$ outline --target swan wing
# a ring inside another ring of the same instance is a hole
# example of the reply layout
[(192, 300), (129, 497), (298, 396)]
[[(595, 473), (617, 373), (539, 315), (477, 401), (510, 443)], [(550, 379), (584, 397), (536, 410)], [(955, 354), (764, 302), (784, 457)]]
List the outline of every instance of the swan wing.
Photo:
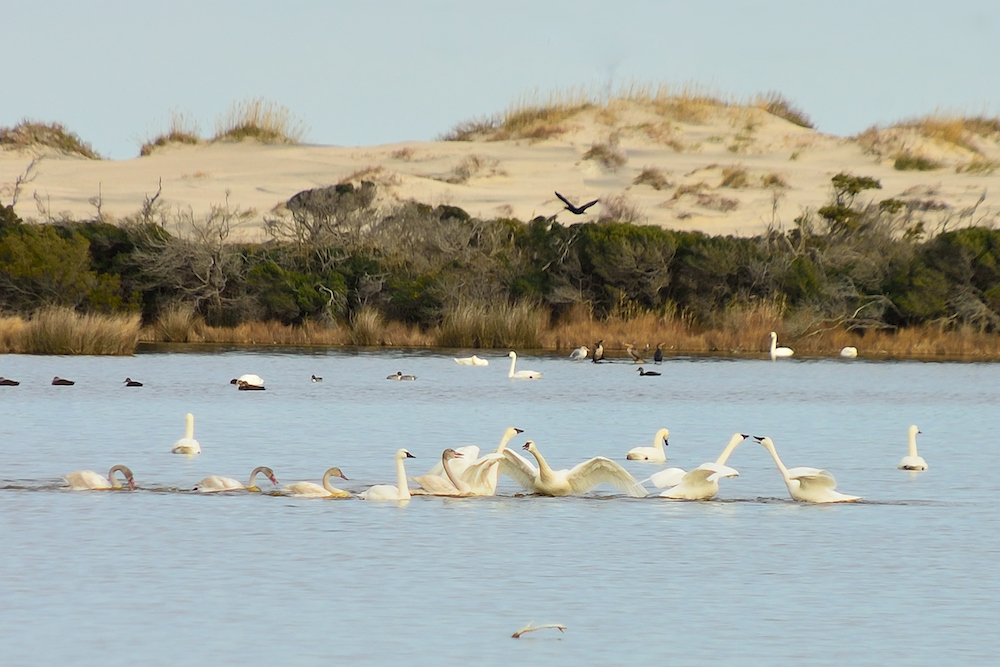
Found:
[(494, 467), (501, 464), (504, 459), (503, 453), (496, 453), (495, 452), (486, 455), (464, 469), (460, 478), (474, 488), (489, 486), (488, 481), (490, 474)]
[(721, 478), (738, 476), (739, 474), (737, 470), (726, 465), (709, 462), (701, 465), (694, 469), (685, 476), (685, 481), (701, 481), (709, 483), (716, 482)]
[(97, 473), (89, 470), (84, 470), (67, 474), (63, 478), (69, 485), (73, 489), (109, 489), (112, 485), (108, 480)]
[(832, 490), (836, 488), (836, 481), (833, 475), (829, 472), (825, 470), (808, 467), (798, 467), (787, 470), (789, 478), (798, 480), (801, 487), (822, 488)]
[(519, 485), (528, 490), (534, 491), (535, 487), (535, 483), (538, 477), (538, 469), (526, 459), (510, 449), (505, 449), (502, 453), (503, 459), (500, 464), (500, 472), (514, 479)]
[(451, 482), (449, 479), (432, 474), (410, 477), (410, 480), (418, 484), (427, 492), (432, 495), (460, 495), (461, 493)]
[(645, 497), (647, 493), (634, 477), (619, 464), (605, 457), (595, 457), (577, 465), (568, 472), (567, 480), (576, 494), (584, 493), (603, 483), (609, 484), (619, 490), (633, 497)]
[(287, 494), (295, 496), (305, 496), (312, 497), (327, 496), (331, 494), (320, 485), (310, 482), (305, 481), (292, 484), (284, 487), (283, 491)]
[(666, 468), (651, 475), (648, 479), (656, 488), (663, 488), (672, 487), (680, 484), (682, 479), (686, 474), (685, 470), (678, 468)]

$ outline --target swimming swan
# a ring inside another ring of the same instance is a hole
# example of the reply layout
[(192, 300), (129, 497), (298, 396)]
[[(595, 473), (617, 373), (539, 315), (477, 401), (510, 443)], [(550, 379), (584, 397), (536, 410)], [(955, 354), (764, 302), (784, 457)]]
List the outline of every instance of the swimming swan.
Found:
[[(479, 458), (479, 448), (473, 445), (458, 448), (457, 451), (464, 456), (451, 462), (452, 472), (468, 486), (468, 494), (482, 496), (491, 496), (495, 495), (501, 464), (504, 458), (503, 453), (509, 441), (524, 430), (514, 427), (508, 427), (505, 431), (496, 450)], [(430, 474), (441, 474), (441, 463), (434, 467)]]
[(501, 472), (508, 475), (526, 489), (542, 495), (555, 496), (565, 496), (584, 493), (603, 483), (610, 484), (619, 490), (633, 497), (645, 497), (647, 491), (619, 464), (604, 457), (595, 457), (581, 463), (569, 470), (552, 470), (539, 452), (534, 442), (530, 440), (522, 447), (533, 455), (539, 464), (537, 469), (523, 457), (509, 449), (503, 450), (504, 460), (501, 464)]
[(128, 488), (134, 490), (136, 486), (132, 471), (125, 465), (115, 465), (110, 470), (106, 478), (90, 470), (76, 471), (62, 477), (73, 490), (120, 490), (124, 488), (118, 480), (115, 473), (121, 471), (126, 479)]
[(481, 366), (486, 366), (489, 364), (488, 360), (480, 358), (475, 355), (471, 355), (473, 356), (461, 358), (454, 358), (455, 362), (460, 365)]
[(777, 333), (772, 331), (770, 334), (770, 349), (769, 351), (771, 360), (774, 360), (778, 358), (784, 358), (793, 356), (794, 352), (790, 347), (777, 347)]
[(841, 349), (840, 353), (840, 357), (845, 358), (856, 358), (858, 355), (858, 351), (856, 347), (850, 346), (846, 346)]
[(185, 420), (186, 422), (185, 436), (175, 442), (171, 450), (172, 453), (179, 454), (195, 455), (201, 453), (200, 443), (193, 437), (194, 427), (194, 417), (192, 413), (187, 413)]
[(588, 347), (584, 345), (572, 351), (568, 357), (572, 360), (582, 360), (586, 359), (589, 353)]
[(456, 476), (452, 468), (451, 461), (463, 458), (463, 454), (449, 447), (442, 452), (441, 463), (445, 476), (443, 477), (436, 474), (427, 474), (410, 478), (414, 482), (419, 484), (422, 491), (429, 495), (450, 496), (467, 495), (469, 491), (469, 486)]
[(653, 445), (650, 447), (636, 447), (629, 450), (626, 456), (627, 460), (639, 460), (663, 463), (667, 461), (664, 447), (668, 445), (669, 430), (665, 428), (661, 428), (655, 434), (653, 440)]
[(514, 379), (537, 379), (542, 377), (542, 373), (540, 372), (529, 370), (524, 370), (515, 372), (515, 367), (517, 355), (514, 351), (510, 351), (508, 356), (511, 358), (511, 363), (508, 375), (509, 378)]
[(718, 480), (724, 477), (734, 477), (739, 475), (738, 471), (725, 464), (735, 448), (749, 436), (741, 433), (735, 433), (720, 456), (713, 462), (706, 462), (686, 473), (678, 468), (682, 474), (667, 490), (659, 494), (662, 497), (674, 499), (697, 500), (708, 500), (715, 496), (719, 490)]
[(230, 381), (230, 384), (241, 386), (241, 383), (245, 383), (254, 387), (264, 387), (264, 379), (255, 374), (244, 374)]
[(770, 452), (783, 478), (791, 496), (795, 501), (818, 503), (848, 502), (859, 500), (861, 497), (846, 495), (835, 491), (836, 481), (832, 474), (825, 470), (808, 467), (799, 467), (787, 469), (778, 457), (773, 441), (768, 437), (753, 437)]
[(384, 501), (409, 500), (411, 496), (408, 486), (404, 465), (405, 458), (416, 458), (405, 449), (399, 449), (396, 453), (395, 457), (397, 472), (397, 486), (387, 485), (374, 485), (359, 495), (362, 500)]
[(336, 476), (346, 480), (347, 478), (338, 467), (331, 467), (324, 474), (322, 478), (322, 485), (306, 481), (295, 483), (284, 487), (283, 491), (288, 495), (300, 497), (325, 498), (350, 498), (351, 494), (347, 491), (333, 487), (330, 482), (331, 477)]
[(908, 432), (909, 455), (903, 457), (898, 466), (899, 469), (912, 470), (916, 471), (923, 470), (927, 470), (928, 466), (924, 459), (917, 454), (916, 435), (922, 433), (916, 425), (910, 425)]
[(249, 481), (246, 487), (238, 481), (231, 478), (219, 476), (210, 476), (203, 479), (194, 486), (193, 490), (203, 493), (209, 493), (226, 491), (243, 490), (254, 492), (260, 490), (255, 484), (255, 479), (258, 473), (264, 473), (276, 487), (278, 484), (273, 472), (269, 467), (261, 466), (254, 469), (250, 475)]

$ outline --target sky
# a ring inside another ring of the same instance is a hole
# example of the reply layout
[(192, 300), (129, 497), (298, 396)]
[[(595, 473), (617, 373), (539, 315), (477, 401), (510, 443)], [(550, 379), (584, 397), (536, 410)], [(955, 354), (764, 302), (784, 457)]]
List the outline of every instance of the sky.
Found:
[(26, 119), (62, 123), (105, 157), (125, 159), (137, 156), (140, 144), (167, 129), (172, 112), (197, 122), (202, 136), (213, 135), (217, 120), (239, 101), (259, 97), (287, 107), (307, 128), (307, 143), (356, 146), (436, 139), (462, 121), (496, 114), (521, 99), (545, 99), (550, 93), (574, 89), (613, 90), (630, 83), (698, 87), (721, 96), (742, 99), (775, 90), (806, 112), (821, 131), (848, 137), (870, 127), (941, 110), (1000, 115), (1000, 4), (994, 0), (828, 1), (648, 0), (408, 1), (404, 0), (188, 2), (85, 2), (34, 0), (5, 6), (0, 83), (0, 128)]

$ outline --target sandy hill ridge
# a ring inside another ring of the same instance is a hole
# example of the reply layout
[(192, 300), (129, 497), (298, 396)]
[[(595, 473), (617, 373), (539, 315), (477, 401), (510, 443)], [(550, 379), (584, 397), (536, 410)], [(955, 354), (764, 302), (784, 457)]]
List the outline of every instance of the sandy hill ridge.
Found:
[[(455, 205), (483, 218), (511, 216), (524, 220), (557, 214), (563, 224), (610, 217), (671, 228), (718, 234), (754, 235), (773, 223), (789, 228), (804, 209), (816, 209), (830, 200), (830, 178), (841, 171), (879, 179), (884, 187), (870, 199), (897, 198), (947, 224), (993, 223), (999, 210), (995, 171), (1000, 165), (1000, 126), (995, 119), (926, 119), (868, 131), (854, 138), (837, 138), (794, 123), (757, 105), (736, 105), (698, 97), (651, 98), (519, 108), (495, 119), (469, 123), (455, 129), (450, 140), (358, 147), (216, 142), (162, 147), (143, 157), (125, 160), (90, 160), (49, 151), (0, 150), (0, 185), (6, 186), (1, 203), (10, 203), (10, 187), (40, 153), (34, 180), (23, 185), (15, 210), (25, 219), (91, 218), (99, 195), (102, 214), (113, 219), (131, 214), (162, 184), (162, 200), (172, 208), (190, 208), (197, 217), (229, 197), (230, 204), (255, 209), (254, 219), (239, 231), (241, 238), (264, 240), (263, 217), (283, 214), (284, 201), (301, 190), (350, 181), (373, 180), (381, 185), (384, 199)], [(569, 214), (553, 194), (557, 190), (575, 201), (602, 200), (582, 217)], [(961, 215), (979, 203), (975, 216)]]

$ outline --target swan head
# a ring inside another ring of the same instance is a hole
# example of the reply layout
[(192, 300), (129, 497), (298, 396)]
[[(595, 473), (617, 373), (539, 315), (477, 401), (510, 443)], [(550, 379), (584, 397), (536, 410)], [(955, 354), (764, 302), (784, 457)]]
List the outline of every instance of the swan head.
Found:
[(770, 450), (774, 449), (774, 443), (770, 437), (766, 437), (754, 436), (754, 439), (760, 444), (766, 448)]
[(657, 431), (655, 437), (657, 440), (662, 439), (665, 446), (669, 445), (668, 439), (669, 437), (669, 429), (662, 428)]
[(523, 445), (522, 449), (531, 452), (536, 452), (537, 448), (533, 440), (529, 440)]
[(117, 471), (121, 471), (125, 477), (127, 481), (128, 487), (132, 490), (136, 490), (136, 485), (132, 471), (127, 466), (123, 465), (117, 465), (112, 468), (110, 472), (112, 475)]
[(509, 358), (515, 359), (517, 355), (516, 356), (516, 352), (512, 351), (510, 351), (508, 355)]
[(396, 458), (400, 460), (407, 458), (417, 458), (404, 448), (400, 448), (396, 454)]
[(504, 436), (512, 438), (521, 433), (523, 433), (523, 429), (518, 428), (514, 427), (508, 427), (505, 431)]
[(918, 429), (919, 428), (915, 425), (911, 425), (908, 430), (908, 433), (910, 437), (915, 437), (915, 435), (923, 433)]
[(463, 454), (451, 448), (447, 448), (442, 453), (442, 460), (449, 460), (457, 458), (463, 458)]
[(349, 480), (342, 472), (339, 467), (333, 467), (328, 469), (327, 473), (331, 476), (336, 476), (341, 478), (345, 480)]
[(272, 469), (266, 466), (262, 466), (257, 469), (257, 471), (267, 476), (270, 481), (275, 485), (278, 485), (278, 482), (274, 474)]

